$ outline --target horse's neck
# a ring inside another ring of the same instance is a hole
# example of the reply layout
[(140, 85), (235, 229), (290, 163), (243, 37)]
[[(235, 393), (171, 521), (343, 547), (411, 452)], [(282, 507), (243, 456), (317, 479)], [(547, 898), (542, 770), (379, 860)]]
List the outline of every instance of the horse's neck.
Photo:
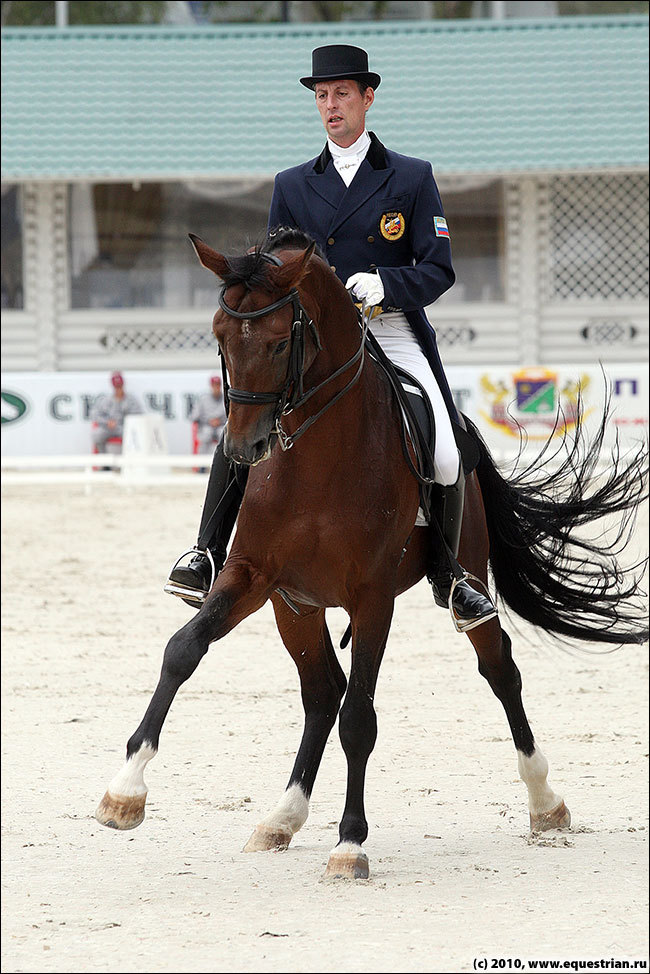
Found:
[(296, 421), (296, 426), (320, 412), (317, 422), (321, 428), (329, 426), (335, 434), (338, 447), (342, 452), (352, 450), (358, 453), (366, 435), (367, 426), (382, 403), (381, 379), (374, 363), (363, 346), (363, 335), (354, 307), (346, 305), (349, 299), (344, 293), (344, 302), (337, 306), (328, 305), (318, 324), (321, 347), (305, 376), (304, 389), (309, 399), (299, 411)]
[(317, 315), (318, 327), (322, 349), (314, 360), (313, 367), (320, 381), (344, 365), (358, 351), (362, 338), (356, 311), (348, 294), (340, 286), (332, 287), (334, 274), (329, 268), (320, 267), (317, 280), (316, 299), (319, 311)]

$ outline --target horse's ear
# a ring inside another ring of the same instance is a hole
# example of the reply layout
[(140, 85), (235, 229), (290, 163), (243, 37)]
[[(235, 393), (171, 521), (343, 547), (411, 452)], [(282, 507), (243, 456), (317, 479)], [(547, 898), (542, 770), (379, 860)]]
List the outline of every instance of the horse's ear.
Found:
[(267, 272), (267, 276), (277, 290), (286, 291), (299, 284), (307, 272), (309, 262), (314, 252), (316, 244), (312, 243), (307, 249), (285, 260), (281, 266), (272, 266)]
[(192, 233), (188, 234), (199, 260), (201, 264), (221, 278), (223, 278), (228, 269), (227, 261), (225, 257), (217, 252), (197, 236)]

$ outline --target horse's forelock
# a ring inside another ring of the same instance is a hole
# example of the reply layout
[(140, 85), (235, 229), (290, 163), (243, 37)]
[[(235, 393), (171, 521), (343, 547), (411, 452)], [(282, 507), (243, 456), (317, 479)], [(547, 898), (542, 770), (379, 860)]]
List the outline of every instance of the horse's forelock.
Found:
[[(259, 288), (269, 291), (274, 291), (272, 276), (268, 274), (271, 266), (263, 255), (280, 250), (289, 250), (304, 251), (314, 243), (311, 237), (302, 230), (286, 227), (281, 227), (270, 232), (265, 239), (246, 254), (226, 257), (228, 269), (223, 279), (227, 288), (241, 283), (249, 291)], [(324, 259), (324, 255), (316, 244), (315, 253)]]
[(268, 262), (264, 261), (261, 248), (256, 248), (253, 252), (238, 256), (230, 256), (226, 258), (228, 269), (224, 277), (224, 284), (228, 287), (238, 284), (244, 285), (248, 291), (258, 287), (264, 288), (269, 286), (269, 281), (267, 277)]

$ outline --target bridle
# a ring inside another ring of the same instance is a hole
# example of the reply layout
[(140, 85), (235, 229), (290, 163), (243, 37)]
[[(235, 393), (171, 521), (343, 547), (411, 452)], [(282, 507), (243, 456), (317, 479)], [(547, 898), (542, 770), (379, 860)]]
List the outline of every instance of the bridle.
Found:
[[(346, 393), (358, 380), (364, 365), (365, 351), (365, 342), (368, 326), (366, 315), (362, 311), (362, 333), (359, 348), (347, 362), (320, 383), (305, 392), (304, 387), (306, 345), (306, 330), (311, 334), (317, 353), (322, 350), (318, 329), (306, 311), (295, 287), (277, 301), (256, 311), (240, 312), (230, 307), (224, 299), (228, 285), (224, 284), (219, 295), (219, 306), (226, 314), (240, 320), (261, 318), (291, 303), (293, 317), (289, 361), (284, 386), (277, 392), (252, 392), (240, 389), (227, 388), (228, 400), (241, 405), (262, 406), (276, 403), (273, 433), (277, 434), (282, 450), (289, 450), (298, 438)], [(288, 434), (281, 425), (281, 417), (289, 414), (309, 401), (310, 398), (356, 363), (360, 363), (353, 378), (315, 414), (307, 418), (294, 433)], [(262, 258), (279, 267), (283, 262), (274, 254), (261, 253)]]

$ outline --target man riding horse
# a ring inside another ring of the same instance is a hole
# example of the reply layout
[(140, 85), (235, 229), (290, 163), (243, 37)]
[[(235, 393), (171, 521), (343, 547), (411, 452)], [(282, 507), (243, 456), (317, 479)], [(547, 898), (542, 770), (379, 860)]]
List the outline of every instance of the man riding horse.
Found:
[[(366, 51), (348, 45), (330, 45), (313, 50), (311, 75), (299, 81), (313, 92), (328, 139), (319, 157), (277, 174), (269, 217), (269, 235), (279, 227), (298, 227), (316, 241), (334, 271), (358, 301), (373, 308), (370, 328), (390, 361), (419, 381), (429, 395), (435, 420), (435, 481), (438, 486), (437, 524), (430, 525), (431, 551), (429, 578), (437, 605), (447, 606), (451, 592), (452, 614), (468, 629), (495, 617), (493, 602), (463, 581), (457, 582), (449, 557), (458, 553), (463, 510), (464, 475), (451, 422), (459, 419), (437, 349), (435, 334), (423, 310), (453, 285), (455, 277), (452, 267), (449, 231), (430, 163), (388, 150), (365, 127), (365, 115), (372, 105), (381, 76), (369, 71)], [(176, 564), (165, 589), (199, 607), (225, 561), (227, 545), (242, 497), (231, 463), (225, 458), (222, 441), (215, 451), (196, 549), (188, 565)], [(441, 543), (440, 528), (446, 544)]]

